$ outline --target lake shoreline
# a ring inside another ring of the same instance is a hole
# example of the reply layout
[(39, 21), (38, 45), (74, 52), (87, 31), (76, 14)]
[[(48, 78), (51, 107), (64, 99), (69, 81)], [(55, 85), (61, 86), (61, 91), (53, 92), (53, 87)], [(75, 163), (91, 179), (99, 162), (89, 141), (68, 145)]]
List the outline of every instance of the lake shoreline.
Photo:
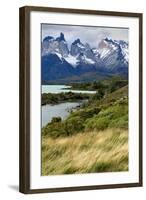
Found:
[(90, 94), (85, 94), (77, 93), (67, 92), (65, 93), (59, 93), (55, 94), (51, 93), (45, 93), (41, 95), (41, 104), (42, 106), (47, 105), (56, 105), (61, 103), (74, 102), (79, 102), (84, 100), (88, 100), (94, 95)]
[(70, 114), (73, 111), (78, 109), (79, 108), (93, 96), (92, 90), (91, 94), (89, 91), (80, 91), (78, 90), (70, 91), (70, 86), (64, 85), (52, 85), (44, 86), (43, 84), (42, 89), (41, 99), (42, 113), (42, 127), (43, 127), (49, 123), (52, 119), (54, 117), (61, 117), (62, 120), (66, 119)]
[(79, 100), (75, 99), (72, 100), (62, 101), (60, 101), (56, 103), (40, 104), (42, 105), (40, 106), (44, 106), (48, 105), (53, 106), (58, 105), (64, 103), (75, 103), (73, 102), (81, 103), (83, 101), (88, 101), (88, 99)]
[(86, 104), (85, 100), (81, 100), (83, 101), (69, 102), (65, 102), (54, 105), (49, 105), (51, 104), (44, 105), (41, 107), (42, 111), (42, 128), (46, 126), (47, 124), (51, 122), (54, 117), (59, 117), (62, 119), (60, 120), (65, 120), (71, 113), (81, 108), (81, 107), (85, 102)]

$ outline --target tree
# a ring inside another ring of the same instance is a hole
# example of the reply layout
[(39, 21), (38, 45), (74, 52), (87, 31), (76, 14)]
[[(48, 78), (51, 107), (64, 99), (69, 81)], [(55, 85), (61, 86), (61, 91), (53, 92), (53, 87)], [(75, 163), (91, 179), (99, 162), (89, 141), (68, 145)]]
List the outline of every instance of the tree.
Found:
[(61, 117), (53, 117), (51, 121), (51, 123), (61, 122), (62, 118), (61, 120)]
[(93, 99), (97, 99), (98, 100), (102, 99), (105, 93), (103, 89), (98, 89), (98, 90), (94, 96), (93, 95)]

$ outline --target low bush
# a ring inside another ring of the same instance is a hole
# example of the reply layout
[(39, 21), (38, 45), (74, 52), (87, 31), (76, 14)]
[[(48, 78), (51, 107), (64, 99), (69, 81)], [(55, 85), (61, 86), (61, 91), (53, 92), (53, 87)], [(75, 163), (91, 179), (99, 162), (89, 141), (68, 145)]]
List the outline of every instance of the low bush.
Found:
[(61, 117), (53, 117), (51, 121), (51, 123), (57, 122), (61, 122)]
[(102, 110), (98, 107), (93, 108), (81, 109), (75, 112), (71, 113), (71, 115), (67, 118), (69, 119), (73, 117), (77, 116), (83, 119), (84, 120), (85, 120), (94, 116), (95, 115), (96, 115)]
[(65, 136), (67, 136), (67, 134), (64, 123), (60, 122), (54, 122), (52, 123), (48, 123), (48, 125), (46, 127), (42, 128), (42, 135), (46, 136), (46, 135), (51, 137), (54, 138)]
[(85, 130), (95, 130), (93, 129), (99, 130), (103, 130), (107, 128), (110, 122), (110, 120), (108, 116), (102, 117), (95, 116), (95, 117), (90, 119), (86, 121)]
[(119, 128), (123, 128), (127, 129), (128, 127), (128, 115), (129, 114), (125, 115), (119, 118), (112, 120), (109, 124), (109, 128), (113, 128), (114, 127)]
[(76, 116), (71, 118), (70, 118), (64, 122), (66, 132), (68, 136), (71, 135), (75, 134), (84, 130), (84, 122), (82, 118), (78, 116)]

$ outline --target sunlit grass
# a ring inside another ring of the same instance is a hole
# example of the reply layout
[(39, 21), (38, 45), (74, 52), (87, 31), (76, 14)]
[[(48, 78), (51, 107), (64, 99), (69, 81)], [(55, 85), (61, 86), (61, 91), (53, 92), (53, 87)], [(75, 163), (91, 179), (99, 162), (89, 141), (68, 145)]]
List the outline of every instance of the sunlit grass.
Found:
[(128, 171), (128, 131), (124, 129), (119, 129), (113, 128), (115, 129), (107, 129), (103, 131), (90, 131), (67, 137), (59, 138), (54, 139), (48, 136), (42, 136), (42, 175), (52, 175), (63, 174), (86, 173), (103, 172), (107, 172)]

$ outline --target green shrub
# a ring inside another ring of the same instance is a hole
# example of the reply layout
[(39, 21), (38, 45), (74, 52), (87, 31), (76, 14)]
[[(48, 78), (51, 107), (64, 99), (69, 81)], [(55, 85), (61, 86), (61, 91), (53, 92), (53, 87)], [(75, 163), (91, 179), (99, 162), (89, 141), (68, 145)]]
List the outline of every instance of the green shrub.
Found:
[(113, 166), (112, 167), (112, 163), (108, 162), (98, 162), (92, 165), (92, 166), (88, 171), (88, 173), (103, 172), (110, 171)]
[(126, 80), (122, 80), (118, 79), (120, 80), (116, 79), (114, 81), (114, 78), (111, 82), (111, 84), (109, 86), (109, 91), (110, 93), (113, 92), (118, 89), (127, 85), (128, 83), (128, 81)]
[(45, 127), (42, 129), (42, 135), (46, 135), (51, 137), (54, 138), (65, 136), (67, 136), (67, 134), (64, 123), (60, 122), (53, 122), (55, 123), (50, 123)]
[(109, 123), (109, 128), (114, 128), (112, 127), (119, 128), (128, 128), (128, 115), (125, 115), (121, 117), (113, 120)]
[(85, 120), (94, 116), (95, 115), (97, 115), (100, 111), (101, 109), (99, 107), (95, 107), (95, 108), (81, 109), (74, 112), (70, 114), (70, 115), (67, 119), (67, 120), (73, 117), (79, 117), (84, 120)]
[(84, 122), (83, 118), (79, 117), (80, 116), (76, 116), (68, 119), (64, 122), (65, 126), (65, 128), (67, 135), (73, 135), (75, 133), (79, 133), (77, 132), (83, 131), (84, 127)]
[(94, 95), (92, 99), (94, 100), (98, 100), (102, 99), (105, 93), (106, 92), (102, 89), (98, 89), (98, 90), (95, 95)]
[(61, 122), (61, 117), (53, 117), (51, 121), (51, 123), (57, 122)]
[(76, 101), (85, 99), (89, 99), (92, 95), (93, 96), (92, 94), (88, 94), (76, 93), (71, 92), (63, 93), (64, 92), (56, 94), (49, 93), (45, 93), (41, 95), (42, 101), (41, 100), (42, 105), (50, 104), (54, 104), (62, 102), (71, 101)]
[(86, 121), (85, 129), (88, 130), (96, 129), (97, 130), (103, 130), (107, 128), (110, 122), (110, 120), (108, 116), (104, 117), (97, 118), (99, 117), (97, 116), (95, 117), (90, 119)]

